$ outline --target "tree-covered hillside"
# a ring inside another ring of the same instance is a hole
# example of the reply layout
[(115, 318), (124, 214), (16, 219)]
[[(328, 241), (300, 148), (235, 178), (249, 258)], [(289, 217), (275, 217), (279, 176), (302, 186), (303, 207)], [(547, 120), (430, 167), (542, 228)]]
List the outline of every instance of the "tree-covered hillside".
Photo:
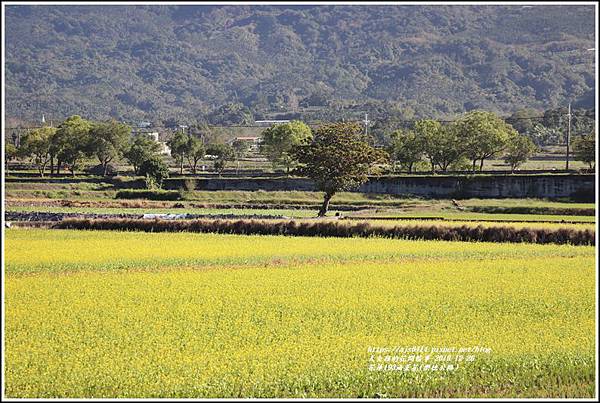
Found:
[(523, 108), (542, 110), (564, 106), (570, 99), (579, 107), (595, 107), (593, 57), (595, 23), (593, 6), (380, 6), (39, 6), (6, 6), (6, 117), (37, 119), (43, 113), (56, 121), (74, 113), (94, 119), (148, 120), (154, 122), (172, 119), (213, 123), (242, 123), (280, 113), (297, 113), (314, 118), (343, 111), (383, 108), (407, 119), (425, 117), (443, 118), (477, 108), (508, 114)]

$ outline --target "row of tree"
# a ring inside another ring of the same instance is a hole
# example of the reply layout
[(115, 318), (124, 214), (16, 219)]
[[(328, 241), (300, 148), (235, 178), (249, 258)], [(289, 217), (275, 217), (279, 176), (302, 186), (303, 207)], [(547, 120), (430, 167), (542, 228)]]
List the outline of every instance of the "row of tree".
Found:
[(18, 147), (14, 151), (16, 157), (30, 157), (43, 177), (49, 165), (51, 174), (60, 173), (61, 167), (65, 166), (74, 174), (84, 160), (96, 156), (106, 173), (110, 162), (127, 152), (131, 130), (127, 125), (115, 121), (99, 122), (94, 122), (83, 119), (77, 114), (68, 118), (57, 127), (48, 126), (35, 129), (25, 134)]
[[(434, 120), (419, 120), (409, 129), (396, 130), (391, 136), (392, 144), (386, 148), (391, 163), (411, 173), (418, 162), (427, 161), (433, 173), (438, 169), (445, 172), (451, 167), (464, 166), (467, 161), (473, 172), (483, 169), (484, 161), (502, 155), (513, 171), (537, 151), (537, 147), (530, 138), (517, 132), (512, 126), (491, 112), (472, 111), (447, 124)], [(56, 127), (43, 127), (31, 131), (23, 137), (19, 149), (7, 151), (7, 156), (30, 157), (43, 177), (49, 165), (51, 174), (60, 172), (61, 167), (66, 166), (73, 175), (86, 159), (95, 156), (98, 160), (105, 176), (108, 172), (110, 163), (123, 158), (132, 165), (135, 174), (144, 176), (149, 171), (168, 171), (158, 153), (161, 146), (146, 135), (131, 136), (131, 127), (115, 121), (99, 122), (88, 121), (78, 116), (72, 116)], [(185, 163), (194, 175), (201, 160), (213, 159), (214, 169), (221, 174), (228, 162), (243, 157), (248, 151), (248, 143), (238, 140), (230, 145), (205, 136), (177, 131), (167, 143), (182, 175)], [(309, 126), (299, 120), (283, 124), (275, 125), (263, 131), (260, 152), (277, 167), (283, 167), (288, 175), (298, 164), (297, 147), (310, 142), (314, 134)], [(573, 142), (574, 157), (593, 166), (595, 153), (595, 137), (591, 135), (579, 136)], [(147, 160), (151, 162), (150, 167), (143, 165)], [(368, 138), (369, 143), (373, 145), (373, 138)]]
[[(472, 171), (483, 170), (484, 161), (503, 155), (506, 163), (510, 165), (512, 172), (538, 151), (538, 147), (528, 136), (520, 134), (509, 124), (493, 113), (482, 111), (473, 111), (465, 114), (455, 121), (445, 124), (435, 120), (419, 120), (409, 129), (400, 129), (393, 132), (391, 144), (386, 150), (393, 164), (410, 173), (418, 163), (427, 160), (434, 174), (438, 169), (445, 173), (451, 167), (463, 167), (467, 162)], [(262, 132), (261, 152), (270, 159), (275, 166), (282, 166), (289, 173), (296, 163), (291, 152), (295, 146), (301, 144), (311, 138), (311, 129), (301, 121), (292, 122), (271, 127)], [(594, 161), (594, 135), (577, 136), (573, 144), (576, 158), (589, 164), (591, 169)]]
[(183, 174), (184, 164), (186, 160), (190, 169), (194, 175), (197, 171), (198, 163), (209, 155), (213, 160), (214, 170), (221, 174), (226, 166), (227, 162), (241, 157), (247, 152), (248, 148), (245, 142), (237, 140), (231, 145), (221, 142), (209, 142), (205, 143), (201, 137), (190, 134), (187, 134), (182, 131), (177, 131), (167, 143), (171, 151), (171, 155), (177, 163), (180, 169), (180, 174)]
[(76, 115), (68, 118), (57, 127), (46, 126), (32, 130), (24, 135), (18, 147), (7, 150), (7, 157), (30, 158), (35, 165), (42, 178), (49, 166), (51, 174), (59, 174), (62, 167), (69, 169), (72, 175), (82, 166), (84, 161), (96, 157), (104, 175), (108, 173), (111, 162), (125, 158), (132, 165), (135, 173), (146, 177), (148, 187), (160, 187), (162, 180), (168, 176), (168, 168), (159, 154), (160, 148), (159, 144), (147, 136), (131, 136), (131, 128), (125, 124), (113, 120), (104, 122), (89, 121)]
[(415, 164), (425, 159), (430, 163), (432, 173), (438, 168), (444, 172), (451, 166), (462, 160), (468, 160), (474, 173), (479, 162), (479, 171), (483, 170), (484, 161), (505, 152), (505, 160), (511, 167), (513, 171), (536, 152), (537, 148), (530, 138), (520, 134), (503, 120), (491, 112), (474, 111), (465, 114), (455, 121), (447, 124), (443, 124), (434, 120), (422, 120), (416, 122), (413, 129), (394, 132), (392, 136), (393, 142), (390, 150), (394, 160), (411, 172)]
[[(168, 172), (168, 168), (159, 154), (161, 145), (148, 136), (141, 134), (132, 136), (132, 129), (127, 125), (116, 121), (96, 122), (86, 120), (75, 114), (56, 127), (47, 126), (31, 130), (22, 137), (18, 147), (7, 144), (6, 155), (7, 159), (20, 158), (30, 158), (42, 178), (50, 167), (50, 174), (60, 174), (61, 168), (67, 168), (74, 176), (76, 170), (80, 169), (84, 162), (92, 158), (97, 158), (103, 175), (108, 175), (112, 163), (122, 160), (127, 161), (133, 168), (134, 174), (145, 176), (149, 171), (156, 173), (155, 178), (158, 185), (165, 176), (162, 172)], [(179, 132), (175, 133), (167, 143), (171, 149), (171, 154), (179, 165), (182, 174), (184, 162), (188, 162), (190, 170), (195, 173), (199, 162), (208, 154), (214, 159), (215, 170), (222, 172), (227, 161), (246, 152), (245, 142), (234, 142), (233, 147), (227, 144), (216, 142), (205, 144), (199, 137)]]
[[(393, 140), (390, 150), (393, 160), (410, 173), (414, 165), (425, 159), (430, 165), (432, 173), (438, 168), (445, 173), (452, 166), (461, 168), (467, 161), (474, 173), (479, 161), (479, 170), (483, 171), (484, 161), (502, 156), (505, 163), (509, 164), (513, 172), (540, 150), (531, 137), (520, 133), (508, 123), (493, 113), (482, 111), (473, 111), (464, 114), (457, 120), (444, 125), (434, 120), (422, 120), (415, 123), (412, 129), (395, 131), (392, 135)], [(588, 163), (592, 170), (595, 159), (595, 134), (577, 135), (572, 144), (576, 159)]]

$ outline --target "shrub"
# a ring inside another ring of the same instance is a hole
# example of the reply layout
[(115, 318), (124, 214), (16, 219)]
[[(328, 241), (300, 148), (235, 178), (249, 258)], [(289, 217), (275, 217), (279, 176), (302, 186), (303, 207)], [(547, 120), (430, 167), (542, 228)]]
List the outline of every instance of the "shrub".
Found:
[(196, 188), (196, 180), (191, 178), (189, 178), (184, 180), (184, 186), (185, 190), (189, 192), (193, 192)]
[(156, 156), (152, 156), (140, 164), (139, 173), (146, 178), (146, 184), (148, 189), (153, 189), (161, 187), (164, 179), (168, 178), (169, 174), (168, 167), (160, 157)]

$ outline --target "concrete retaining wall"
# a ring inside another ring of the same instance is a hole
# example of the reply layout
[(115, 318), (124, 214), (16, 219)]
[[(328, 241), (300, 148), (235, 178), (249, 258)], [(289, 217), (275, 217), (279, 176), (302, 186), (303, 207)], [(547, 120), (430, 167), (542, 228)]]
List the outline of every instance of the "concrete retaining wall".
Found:
[[(447, 175), (425, 176), (394, 176), (374, 177), (358, 189), (358, 192), (400, 195), (413, 195), (426, 197), (481, 198), (521, 198), (525, 197), (546, 198), (570, 197), (582, 201), (594, 201), (595, 189), (595, 174), (565, 174), (509, 175), (489, 175), (457, 176)], [(284, 191), (288, 190), (305, 191), (315, 191), (315, 186), (311, 180), (303, 178), (233, 178), (229, 177), (219, 178), (199, 178), (195, 178), (197, 190), (203, 190)], [(97, 183), (104, 182), (112, 183), (116, 188), (144, 188), (146, 183), (141, 179), (121, 181), (110, 178), (104, 179), (28, 178), (26, 182), (64, 183), (91, 182)], [(184, 179), (172, 178), (165, 181), (164, 188), (174, 190), (184, 187)], [(6, 182), (20, 182), (25, 180), (7, 177)]]
[[(428, 197), (481, 198), (522, 198), (526, 197), (545, 198), (571, 197), (576, 199), (593, 201), (595, 193), (595, 176), (590, 174), (578, 175), (510, 175), (476, 176), (384, 177), (372, 178), (358, 189), (359, 192), (401, 195), (412, 195)], [(254, 191), (258, 190), (275, 191), (295, 190), (300, 191), (311, 191), (315, 190), (313, 182), (303, 178), (216, 178), (212, 179), (196, 179), (196, 190), (237, 190)], [(165, 182), (165, 189), (176, 189), (183, 186), (183, 180), (171, 179)]]

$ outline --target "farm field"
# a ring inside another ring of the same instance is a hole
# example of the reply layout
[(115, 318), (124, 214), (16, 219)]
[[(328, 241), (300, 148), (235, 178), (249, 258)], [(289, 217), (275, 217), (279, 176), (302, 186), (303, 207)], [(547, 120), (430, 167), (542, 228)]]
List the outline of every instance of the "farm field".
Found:
[[(334, 238), (183, 233), (157, 233), (15, 228), (5, 229), (6, 396), (11, 397), (513, 397), (591, 397), (594, 392), (594, 246), (408, 240), (377, 238)], [(301, 223), (313, 223), (323, 195), (318, 192), (185, 191), (183, 200), (118, 199), (113, 183), (44, 183), (26, 180), (6, 183), (6, 212), (108, 214), (183, 213), (218, 216), (290, 217)], [(464, 199), (456, 201), (344, 192), (335, 195), (326, 221), (339, 220), (345, 224), (367, 222), (374, 226), (502, 227), (544, 229), (595, 230), (594, 204), (542, 199)], [(379, 371), (368, 348), (373, 347), (413, 346), (483, 348), (472, 361), (460, 362), (457, 369), (429, 371)]]
[[(594, 392), (594, 247), (559, 245), (390, 240), (378, 238), (319, 238), (172, 233), (7, 229), (6, 234), (6, 392), (8, 397), (498, 397), (592, 397)], [(479, 347), (489, 352), (475, 354), (475, 361), (459, 362), (457, 369), (432, 371), (375, 370), (369, 348), (380, 346)]]
[[(211, 215), (258, 216), (281, 216), (297, 218), (315, 217), (316, 214), (314, 210), (306, 209), (254, 209), (232, 208), (180, 208), (176, 209), (170, 208), (126, 208), (94, 207), (65, 207), (43, 206), (39, 207), (33, 206), (13, 206), (7, 208), (5, 211), (33, 212), (70, 213), (118, 214), (188, 214)], [(332, 210), (327, 214), (330, 216), (335, 215), (336, 210)]]
[[(92, 201), (114, 200), (116, 192), (114, 185), (107, 183), (51, 183), (29, 182), (6, 182), (6, 197), (8, 201), (46, 199), (51, 200), (65, 198), (73, 200), (88, 200)], [(322, 192), (299, 191), (238, 191), (224, 190), (208, 191), (196, 190), (186, 195), (188, 202), (225, 203), (250, 203), (309, 204), (322, 203)], [(332, 200), (332, 204), (357, 205), (390, 206), (406, 208), (455, 208), (449, 199), (431, 199), (415, 197), (403, 197), (385, 194), (368, 194), (353, 192), (339, 192)], [(460, 204), (466, 207), (507, 207), (566, 208), (580, 209), (585, 208), (594, 208), (594, 203), (584, 203), (528, 198), (526, 199), (465, 199), (459, 200)]]
[[(36, 198), (57, 199), (68, 197), (78, 200), (109, 200), (115, 198), (116, 192), (114, 185), (107, 183), (65, 183), (11, 182), (6, 184), (6, 199), (19, 199)], [(294, 191), (229, 191), (225, 190), (209, 191), (196, 190), (187, 194), (188, 201), (222, 203), (285, 203), (310, 204), (322, 202), (322, 192)], [(428, 205), (432, 203), (419, 199), (404, 197), (396, 197), (384, 194), (366, 194), (351, 192), (341, 192), (335, 196), (336, 203), (345, 204), (422, 205)]]
[[(464, 213), (466, 212), (451, 213), (443, 212), (433, 214), (429, 212), (390, 213), (374, 212), (369, 210), (358, 212), (348, 212), (331, 209), (327, 215), (331, 217), (339, 214), (355, 221), (368, 221), (379, 224), (388, 223), (412, 225), (417, 222), (421, 223), (450, 225), (465, 224), (474, 225), (490, 223), (515, 224), (522, 226), (529, 224), (555, 224), (569, 227), (580, 224), (593, 227), (595, 220), (595, 216), (545, 215)], [(149, 208), (145, 209), (137, 208), (68, 207), (37, 206), (11, 206), (6, 208), (6, 211), (19, 212), (77, 213), (88, 214), (192, 214), (204, 215), (251, 216), (261, 217), (278, 216), (294, 218), (315, 218), (316, 212), (310, 209), (270, 209), (216, 208)]]
[[(520, 166), (518, 170), (556, 170), (560, 171), (565, 169), (565, 155), (557, 155), (540, 153), (540, 154), (527, 161)], [(510, 171), (510, 166), (501, 160), (491, 160), (486, 162), (483, 170), (501, 170)], [(580, 161), (576, 161), (570, 160), (570, 169), (579, 170), (589, 168), (588, 165)]]

